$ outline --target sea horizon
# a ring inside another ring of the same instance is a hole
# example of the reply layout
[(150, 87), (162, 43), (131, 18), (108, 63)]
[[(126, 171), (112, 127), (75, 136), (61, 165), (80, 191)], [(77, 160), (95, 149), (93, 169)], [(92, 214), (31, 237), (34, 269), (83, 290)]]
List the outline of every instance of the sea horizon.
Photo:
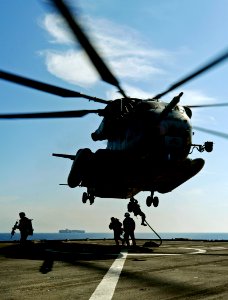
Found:
[[(33, 233), (33, 236), (29, 236), (27, 240), (80, 240), (101, 239), (113, 239), (113, 232), (95, 232), (73, 233), (69, 233), (47, 232)], [(228, 232), (159, 232), (158, 235), (163, 239), (179, 239), (200, 240), (228, 240)], [(151, 232), (149, 233), (135, 232), (136, 239), (149, 239), (147, 240), (160, 239), (155, 233)], [(0, 241), (16, 241), (20, 239), (20, 235), (17, 231), (12, 238), (9, 232), (7, 233), (0, 233)]]

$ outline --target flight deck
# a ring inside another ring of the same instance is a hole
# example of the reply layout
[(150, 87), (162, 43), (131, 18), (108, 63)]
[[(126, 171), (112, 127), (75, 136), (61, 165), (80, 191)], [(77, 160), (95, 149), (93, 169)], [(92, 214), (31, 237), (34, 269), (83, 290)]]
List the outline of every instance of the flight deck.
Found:
[(113, 240), (91, 240), (69, 241), (33, 241), (24, 249), (16, 242), (0, 242), (0, 260), (1, 264), (0, 275), (1, 280), (0, 299), (80, 299), (119, 299), (224, 299), (228, 299), (228, 241), (171, 240), (163, 240), (161, 247), (156, 247), (158, 241), (153, 242), (148, 240), (137, 240), (137, 248), (116, 247)]

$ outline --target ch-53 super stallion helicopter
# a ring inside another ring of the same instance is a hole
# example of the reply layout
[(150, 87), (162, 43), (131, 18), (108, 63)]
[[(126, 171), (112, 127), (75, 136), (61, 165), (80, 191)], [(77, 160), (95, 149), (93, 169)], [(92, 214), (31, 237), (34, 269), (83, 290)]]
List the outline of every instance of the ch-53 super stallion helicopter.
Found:
[[(213, 148), (213, 142), (208, 141), (201, 145), (192, 143), (192, 126), (190, 121), (192, 114), (191, 108), (211, 106), (226, 106), (228, 103), (188, 106), (178, 105), (183, 94), (182, 92), (167, 103), (160, 100), (163, 96), (224, 61), (228, 58), (228, 49), (224, 52), (191, 74), (173, 84), (163, 92), (149, 99), (132, 98), (125, 93), (116, 77), (112, 73), (76, 20), (67, 5), (61, 0), (51, 0), (53, 4), (65, 20), (77, 40), (82, 46), (100, 75), (102, 80), (116, 87), (121, 95), (120, 99), (110, 101), (94, 97), (27, 78), (4, 71), (0, 71), (0, 78), (18, 84), (63, 97), (80, 97), (106, 105), (104, 109), (90, 110), (81, 110), (38, 113), (0, 114), (0, 119), (60, 118), (74, 118), (82, 117), (90, 113), (97, 114), (103, 118), (99, 127), (91, 136), (94, 141), (101, 140), (107, 140), (107, 148), (98, 150), (94, 153), (88, 148), (78, 150), (75, 155), (53, 153), (53, 156), (67, 158), (73, 161), (68, 178), (68, 185), (72, 188), (79, 186), (87, 188), (87, 192), (83, 192), (82, 200), (84, 204), (88, 199), (91, 205), (96, 197), (109, 198), (131, 198), (141, 191), (148, 191), (152, 194), (146, 198), (147, 206), (158, 206), (158, 197), (154, 196), (154, 192), (163, 193), (170, 192), (197, 174), (204, 166), (203, 158), (190, 159), (189, 155), (195, 148), (201, 152), (205, 151), (211, 152)], [(222, 136), (224, 134), (195, 126), (195, 129)]]

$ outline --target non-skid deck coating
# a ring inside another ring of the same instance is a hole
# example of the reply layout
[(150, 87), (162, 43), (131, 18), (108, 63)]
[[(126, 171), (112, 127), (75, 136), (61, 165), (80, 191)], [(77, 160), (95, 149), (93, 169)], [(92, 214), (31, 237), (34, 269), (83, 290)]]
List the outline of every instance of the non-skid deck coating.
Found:
[(92, 240), (88, 241), (39, 241), (29, 244), (25, 250), (17, 243), (0, 243), (0, 299), (92, 299), (116, 300), (127, 299), (135, 299), (139, 300), (152, 299), (228, 299), (228, 242), (222, 241), (164, 241), (160, 247), (143, 247), (147, 241), (143, 240), (137, 241), (138, 247), (129, 249), (123, 248), (119, 249), (114, 246), (112, 240)]

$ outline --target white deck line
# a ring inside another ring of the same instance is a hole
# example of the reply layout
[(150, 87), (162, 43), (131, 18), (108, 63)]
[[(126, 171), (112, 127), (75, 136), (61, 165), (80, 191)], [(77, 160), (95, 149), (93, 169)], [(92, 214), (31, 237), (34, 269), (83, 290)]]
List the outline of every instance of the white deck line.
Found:
[(116, 286), (127, 256), (127, 251), (122, 251), (117, 258), (113, 263), (108, 271), (90, 298), (90, 300), (111, 300), (113, 296)]

